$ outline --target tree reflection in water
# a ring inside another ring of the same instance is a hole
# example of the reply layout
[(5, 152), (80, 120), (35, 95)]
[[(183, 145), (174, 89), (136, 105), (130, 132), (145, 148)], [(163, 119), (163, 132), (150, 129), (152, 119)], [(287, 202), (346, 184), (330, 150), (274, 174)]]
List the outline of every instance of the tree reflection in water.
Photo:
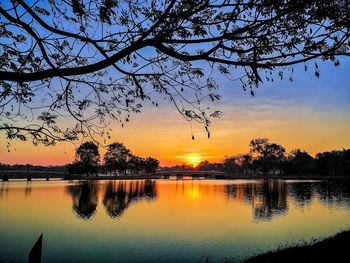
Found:
[(293, 199), (293, 200), (298, 207), (302, 208), (309, 205), (313, 199), (315, 195), (315, 190), (314, 188), (315, 184), (319, 184), (318, 182), (306, 181), (302, 181), (300, 182), (292, 182), (288, 184), (288, 191)]
[(287, 196), (287, 192), (285, 188), (286, 187), (284, 182), (279, 180), (267, 180), (267, 181), (242, 184), (238, 184), (226, 185), (224, 191), (227, 196), (232, 199), (238, 199), (243, 201), (251, 205), (253, 214), (255, 219), (264, 221), (271, 220), (275, 216), (279, 215), (284, 214), (288, 211)]
[(157, 198), (157, 189), (155, 180), (146, 180), (144, 181), (111, 181), (107, 183), (105, 194), (103, 200), (103, 204), (105, 208), (108, 215), (112, 218), (119, 218), (131, 204), (142, 199), (146, 199), (151, 200)]
[(96, 212), (97, 204), (98, 206), (98, 194), (99, 188), (99, 184), (91, 181), (87, 181), (79, 184), (67, 186), (67, 192), (71, 195), (73, 204), (72, 206), (73, 210), (79, 218), (86, 220), (90, 219)]
[[(291, 202), (295, 205), (301, 208), (308, 207), (315, 198), (327, 206), (341, 206), (346, 208), (350, 208), (350, 180), (308, 181), (268, 180), (261, 180), (257, 181), (245, 181), (244, 183), (226, 184), (224, 188), (204, 183), (192, 184), (187, 185), (182, 181), (182, 194), (185, 193), (185, 185), (191, 188), (186, 192), (189, 198), (198, 198), (202, 196), (206, 196), (211, 187), (214, 187), (215, 193), (249, 204), (251, 206), (254, 219), (258, 221), (271, 221), (274, 217), (287, 214)], [(107, 214), (112, 218), (120, 218), (129, 206), (140, 200), (152, 200), (158, 197), (157, 180), (136, 180), (134, 181), (109, 181), (105, 183), (100, 183), (97, 181), (88, 181), (74, 185), (67, 186), (67, 192), (71, 195), (73, 204), (73, 210), (78, 217), (87, 220), (91, 218), (96, 212), (98, 204), (98, 197), (102, 195), (102, 203)], [(6, 191), (1, 188), (0, 197)], [(176, 182), (176, 190), (178, 187), (178, 182)]]
[(32, 192), (32, 183), (31, 182), (27, 182), (25, 189), (25, 193), (24, 191), (25, 197), (26, 197), (30, 196)]
[(349, 209), (350, 205), (350, 181), (346, 180), (342, 181), (338, 180), (322, 181), (296, 181), (274, 180), (265, 180), (261, 181), (241, 184), (235, 184), (225, 185), (224, 192), (229, 199), (237, 199), (249, 204), (252, 206), (252, 211), (255, 219), (259, 221), (268, 221), (277, 216), (283, 215), (288, 213), (289, 204), (288, 200), (290, 199), (296, 205), (300, 207), (308, 206), (316, 196), (323, 204), (330, 206), (343, 206)]
[(317, 192), (320, 199), (325, 205), (330, 206), (340, 206), (344, 207), (348, 209), (350, 208), (350, 181), (348, 180), (329, 180), (327, 181), (323, 181), (319, 183), (319, 187), (317, 188)]
[[(129, 206), (134, 202), (144, 199), (151, 200), (157, 198), (157, 189), (155, 180), (139, 180), (137, 181), (108, 181), (106, 184), (105, 191), (103, 197), (103, 204), (108, 215), (112, 218), (119, 218)], [(66, 191), (71, 195), (73, 204), (72, 206), (73, 210), (78, 217), (85, 220), (91, 219), (96, 212), (99, 200), (98, 201), (99, 193), (103, 187), (99, 185), (99, 182), (95, 181), (86, 181), (81, 183), (67, 186)]]
[(257, 187), (255, 193), (256, 198), (254, 203), (254, 218), (258, 220), (265, 220), (263, 221), (271, 220), (275, 216), (284, 214), (288, 211), (286, 186), (284, 182), (279, 180), (270, 180), (264, 182), (261, 187)]
[(1, 198), (8, 195), (9, 189), (9, 183), (7, 182), (4, 182), (0, 183), (0, 198)]

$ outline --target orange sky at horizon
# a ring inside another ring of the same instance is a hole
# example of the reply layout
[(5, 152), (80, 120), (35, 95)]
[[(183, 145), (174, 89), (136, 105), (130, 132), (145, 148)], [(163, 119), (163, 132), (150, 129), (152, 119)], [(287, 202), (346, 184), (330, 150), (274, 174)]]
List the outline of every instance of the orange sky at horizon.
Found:
[[(143, 157), (151, 156), (160, 160), (162, 166), (190, 163), (188, 156), (194, 154), (199, 161), (206, 160), (213, 162), (221, 161), (226, 156), (247, 152), (249, 141), (254, 138), (261, 137), (269, 138), (273, 142), (281, 144), (289, 151), (298, 148), (304, 149), (313, 155), (321, 151), (346, 148), (350, 148), (350, 125), (347, 121), (348, 116), (329, 112), (325, 113), (311, 112), (307, 113), (303, 109), (295, 111), (291, 110), (283, 111), (283, 106), (278, 106), (282, 108), (263, 114), (259, 113), (248, 115), (244, 118), (229, 113), (230, 107), (225, 107), (224, 116), (220, 119), (214, 121), (211, 127), (211, 136), (209, 140), (203, 126), (193, 124), (192, 129), (196, 140), (191, 140), (191, 124), (182, 119), (182, 117), (171, 108), (149, 108), (145, 112), (133, 116), (130, 123), (123, 128), (117, 128), (108, 142), (118, 141), (124, 143), (133, 153)], [(37, 165), (61, 165), (71, 162), (74, 158), (75, 145), (68, 143), (59, 143), (55, 146), (34, 146), (29, 142), (12, 141), (11, 152), (7, 152), (5, 141), (2, 136), (1, 142), (0, 157), (0, 163), (29, 163)], [(100, 154), (104, 154), (105, 150), (100, 146)]]

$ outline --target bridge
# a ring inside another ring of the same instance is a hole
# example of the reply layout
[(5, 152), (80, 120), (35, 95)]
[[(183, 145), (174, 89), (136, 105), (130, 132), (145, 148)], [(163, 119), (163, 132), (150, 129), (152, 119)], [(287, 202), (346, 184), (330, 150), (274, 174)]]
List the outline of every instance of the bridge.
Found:
[(12, 179), (25, 179), (28, 181), (30, 181), (35, 178), (38, 179), (45, 179), (48, 181), (52, 178), (60, 178), (62, 179), (68, 176), (68, 174), (63, 172), (43, 171), (0, 171), (0, 178), (4, 181), (9, 181), (10, 177)]
[(51, 178), (62, 179), (68, 179), (72, 180), (77, 179), (83, 179), (96, 180), (101, 179), (110, 180), (117, 179), (115, 180), (142, 179), (174, 179), (178, 180), (191, 179), (207, 179), (209, 178), (213, 179), (224, 176), (224, 172), (212, 171), (197, 171), (193, 170), (175, 171), (159, 171), (153, 174), (139, 174), (113, 175), (105, 175), (91, 176), (71, 174), (62, 172), (42, 171), (0, 171), (0, 178), (4, 181), (9, 181), (9, 179), (25, 179), (30, 182), (33, 179), (46, 179), (48, 182)]
[(224, 176), (224, 172), (212, 171), (201, 171), (189, 170), (185, 170), (183, 171), (160, 171), (156, 173), (157, 176), (162, 179), (170, 179), (175, 178), (178, 180), (182, 180), (186, 178), (197, 179), (205, 179), (210, 178), (214, 179), (218, 177), (219, 176)]

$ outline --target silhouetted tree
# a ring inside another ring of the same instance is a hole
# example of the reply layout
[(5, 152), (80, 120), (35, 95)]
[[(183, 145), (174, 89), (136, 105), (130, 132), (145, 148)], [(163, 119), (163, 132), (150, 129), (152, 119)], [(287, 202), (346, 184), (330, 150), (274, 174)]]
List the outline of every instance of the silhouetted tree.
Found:
[(248, 153), (246, 154), (240, 154), (228, 157), (226, 157), (223, 163), (225, 172), (228, 174), (233, 175), (248, 175), (252, 173), (253, 165), (252, 167), (253, 157)]
[(81, 145), (77, 148), (76, 153), (75, 161), (67, 167), (70, 172), (75, 172), (79, 174), (85, 174), (89, 175), (90, 174), (97, 173), (99, 166), (100, 160), (100, 156), (99, 152), (98, 147), (95, 143), (90, 141), (91, 142), (86, 142)]
[(262, 173), (265, 174), (270, 172), (274, 173), (276, 172), (280, 172), (280, 165), (285, 156), (285, 148), (280, 145), (274, 143), (270, 143), (268, 139), (264, 138), (252, 139), (249, 145), (250, 147), (250, 151), (252, 154), (256, 154), (256, 158), (254, 161), (255, 165), (260, 168)]
[(116, 142), (109, 145), (108, 146), (107, 151), (104, 156), (104, 164), (107, 170), (107, 171), (112, 172), (117, 171), (121, 172), (125, 172), (128, 168), (128, 162), (132, 156), (131, 152), (130, 151), (125, 145), (121, 143)]
[(350, 173), (350, 149), (345, 150), (345, 149), (341, 151), (323, 152), (316, 155), (315, 162), (315, 167), (316, 173), (326, 175), (349, 175)]
[(206, 161), (202, 161), (197, 165), (196, 169), (200, 171), (209, 171), (213, 170), (218, 171), (224, 171), (223, 164), (224, 163), (220, 163), (214, 162), (216, 163), (210, 163), (209, 161), (205, 160)]
[(144, 167), (146, 172), (149, 173), (155, 173), (157, 169), (158, 168), (160, 163), (159, 160), (156, 159), (151, 157), (149, 157), (144, 160)]
[(239, 175), (240, 173), (240, 167), (238, 163), (237, 162), (237, 156), (233, 156), (229, 157), (226, 157), (223, 163), (224, 167), (225, 173), (229, 175)]
[[(212, 76), (213, 71), (229, 76), (239, 68), (246, 74), (240, 79), (244, 90), (249, 89), (252, 95), (258, 83), (284, 77), (284, 72), (294, 65), (302, 63), (319, 78), (320, 73), (316, 60), (330, 60), (339, 65), (337, 56), (349, 55), (349, 0), (272, 1), (268, 0), (230, 0), (226, 1), (206, 0), (190, 0), (119, 1), (109, 0), (39, 1), (9, 0), (0, 2), (0, 115), (1, 119), (0, 130), (6, 134), (7, 139), (32, 140), (34, 144), (41, 143), (48, 145), (58, 141), (75, 140), (81, 135), (86, 136), (96, 133), (108, 136), (107, 127), (110, 119), (123, 123), (129, 121), (129, 113), (139, 112), (144, 102), (149, 101), (157, 105), (156, 98), (163, 97), (169, 100), (186, 119), (202, 122), (208, 132), (211, 117), (220, 117), (220, 112), (208, 112), (207, 106), (201, 106), (204, 98), (214, 101), (220, 98), (214, 91), (218, 86)], [(68, 116), (78, 124), (67, 127), (61, 124)]]
[(209, 161), (205, 160), (203, 161), (202, 161), (198, 164), (196, 168), (201, 171), (207, 171), (212, 170), (212, 165)]
[(298, 149), (291, 151), (289, 158), (288, 158), (292, 165), (292, 174), (306, 175), (309, 174), (313, 173), (314, 160), (312, 156), (311, 156), (305, 151)]
[(251, 171), (251, 167), (253, 160), (253, 156), (248, 153), (247, 153), (240, 156), (241, 160), (240, 159), (240, 164), (242, 171), (243, 174), (247, 175), (252, 173)]
[(138, 156), (132, 155), (127, 164), (128, 169), (132, 172), (137, 173), (138, 173), (145, 168), (145, 160), (142, 158)]

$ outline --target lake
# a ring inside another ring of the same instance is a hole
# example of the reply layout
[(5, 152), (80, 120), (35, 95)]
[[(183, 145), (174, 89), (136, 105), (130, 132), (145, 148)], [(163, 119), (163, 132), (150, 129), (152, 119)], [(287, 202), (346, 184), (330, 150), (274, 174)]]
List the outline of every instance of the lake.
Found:
[(44, 233), (43, 246), (43, 262), (204, 262), (207, 256), (215, 262), (227, 258), (238, 262), (254, 255), (286, 245), (328, 236), (350, 228), (350, 181), (252, 180), (186, 180), (182, 181), (168, 180), (110, 181), (31, 181), (0, 182), (0, 262), (26, 262), (29, 251), (41, 233)]

